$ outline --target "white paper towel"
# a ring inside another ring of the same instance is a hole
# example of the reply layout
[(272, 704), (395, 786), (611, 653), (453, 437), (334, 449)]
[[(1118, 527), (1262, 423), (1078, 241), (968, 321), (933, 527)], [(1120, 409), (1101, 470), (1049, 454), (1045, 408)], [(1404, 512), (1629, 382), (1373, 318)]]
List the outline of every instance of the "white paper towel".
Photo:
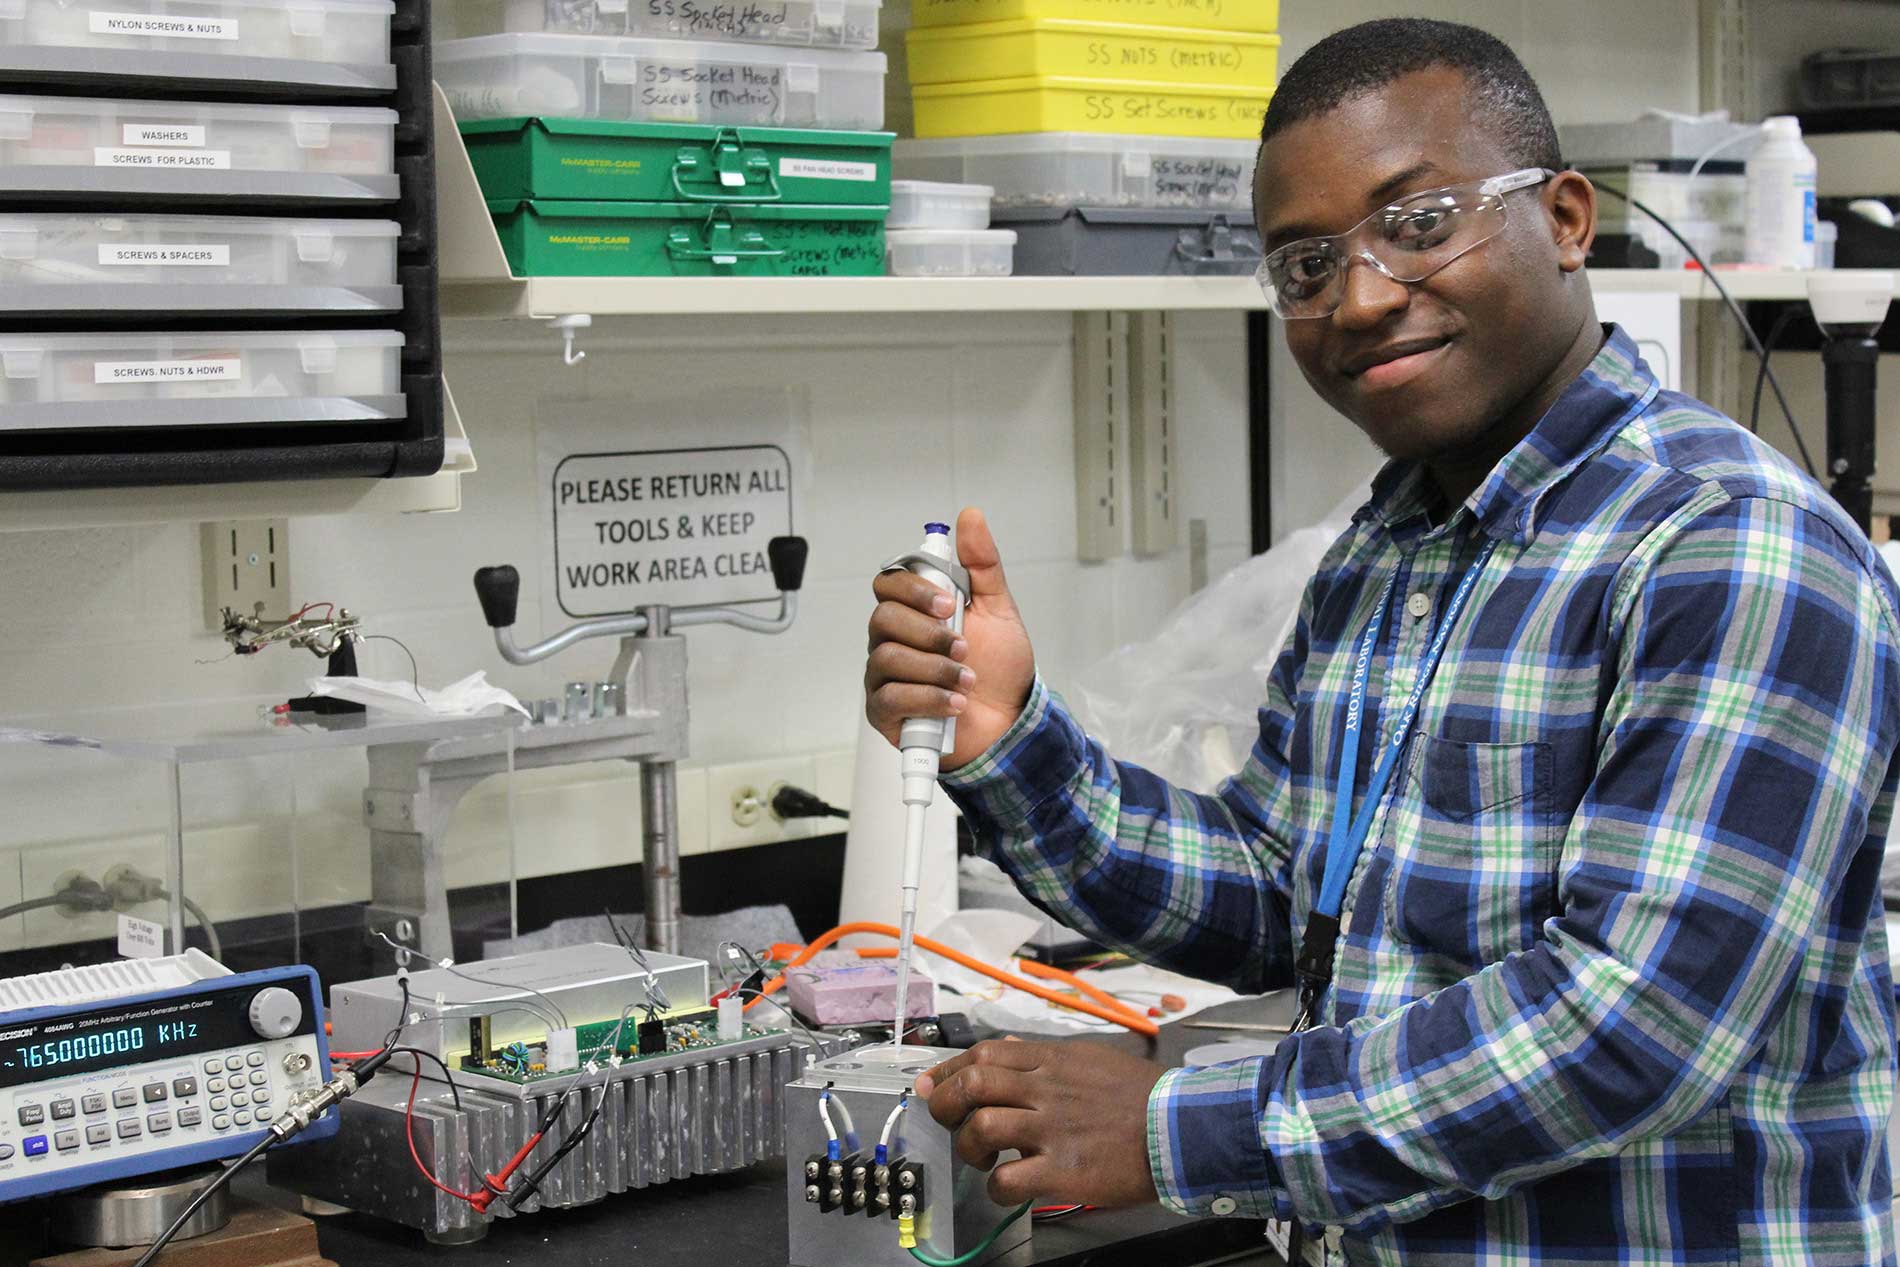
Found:
[[(861, 717), (841, 901), (841, 922), (873, 921), (897, 925), (900, 919), (902, 866), (906, 811), (901, 799), (900, 753)], [(931, 929), (957, 910), (956, 844), (955, 809), (940, 789), (928, 812), (924, 859), (916, 925), (919, 930)], [(853, 939), (873, 943), (883, 939)]]

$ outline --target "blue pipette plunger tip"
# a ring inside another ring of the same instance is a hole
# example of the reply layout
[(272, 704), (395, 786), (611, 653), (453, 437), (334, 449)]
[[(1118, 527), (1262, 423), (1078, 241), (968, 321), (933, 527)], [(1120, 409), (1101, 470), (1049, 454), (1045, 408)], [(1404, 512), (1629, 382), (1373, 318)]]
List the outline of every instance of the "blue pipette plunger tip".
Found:
[(946, 524), (933, 522), (926, 525), (925, 529), (926, 535), (948, 535), (952, 529)]

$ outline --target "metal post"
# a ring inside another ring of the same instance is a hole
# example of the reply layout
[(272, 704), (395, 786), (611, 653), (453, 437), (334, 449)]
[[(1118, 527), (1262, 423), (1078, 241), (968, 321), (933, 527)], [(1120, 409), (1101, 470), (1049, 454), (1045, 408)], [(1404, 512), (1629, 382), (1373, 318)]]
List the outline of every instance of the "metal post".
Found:
[(668, 954), (680, 954), (680, 925), (679, 846), (677, 788), (677, 763), (670, 761), (648, 761), (641, 765), (644, 903), (647, 947)]
[(185, 949), (184, 931), (185, 865), (182, 817), (182, 781), (180, 765), (174, 760), (169, 768), (168, 795), (170, 818), (167, 833), (168, 840), (167, 882), (169, 894), (167, 913), (169, 945), (168, 952), (181, 955)]

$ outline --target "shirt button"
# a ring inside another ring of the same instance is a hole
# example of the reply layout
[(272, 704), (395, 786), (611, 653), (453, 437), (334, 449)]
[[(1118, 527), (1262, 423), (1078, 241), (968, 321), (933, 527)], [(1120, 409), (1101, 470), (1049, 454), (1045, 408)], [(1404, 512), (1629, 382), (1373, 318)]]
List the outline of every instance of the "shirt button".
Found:
[(1422, 619), (1429, 615), (1432, 609), (1432, 597), (1424, 591), (1412, 593), (1407, 602), (1407, 611), (1415, 619)]
[(1212, 1214), (1218, 1217), (1231, 1217), (1238, 1211), (1238, 1202), (1230, 1197), (1219, 1197), (1212, 1202), (1210, 1208)]

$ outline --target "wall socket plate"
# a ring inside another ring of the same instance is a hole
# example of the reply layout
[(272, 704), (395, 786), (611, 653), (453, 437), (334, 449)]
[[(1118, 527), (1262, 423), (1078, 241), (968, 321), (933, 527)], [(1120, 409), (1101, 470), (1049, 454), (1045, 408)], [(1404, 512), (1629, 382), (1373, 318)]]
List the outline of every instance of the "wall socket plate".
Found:
[(287, 620), (290, 615), (290, 575), (288, 545), (288, 521), (284, 519), (209, 522), (201, 526), (206, 628), (218, 633), (223, 630), (222, 610), (228, 608), (246, 615), (257, 614), (267, 620)]

